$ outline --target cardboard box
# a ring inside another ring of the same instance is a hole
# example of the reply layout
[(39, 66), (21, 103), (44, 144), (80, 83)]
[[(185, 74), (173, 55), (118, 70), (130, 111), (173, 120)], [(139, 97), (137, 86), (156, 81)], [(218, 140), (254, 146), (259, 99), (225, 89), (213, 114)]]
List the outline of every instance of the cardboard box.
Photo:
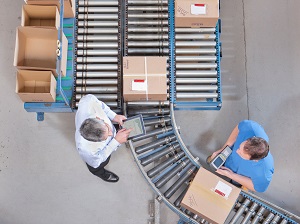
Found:
[[(71, 18), (75, 17), (75, 0), (64, 0), (64, 18)], [(53, 5), (58, 7), (58, 8), (60, 12), (60, 0), (24, 0), (26, 4), (31, 5), (47, 5), (45, 6)]]
[(125, 101), (163, 101), (167, 100), (167, 82), (166, 78), (167, 70), (167, 57), (144, 57), (134, 56), (132, 57), (123, 57), (123, 95)]
[[(25, 27), (17, 27), (16, 42), (14, 60), (14, 64), (18, 69), (41, 70), (51, 70), (54, 75), (57, 76), (56, 70), (57, 56), (57, 44), (58, 32), (56, 29)], [(61, 50), (61, 75), (66, 77), (67, 65), (67, 61), (68, 41), (64, 34), (62, 37)]]
[(240, 189), (224, 180), (216, 175), (212, 173), (201, 167), (198, 171), (196, 175), (184, 197), (181, 203), (182, 206), (205, 219), (211, 223), (216, 223), (223, 224), (227, 218), (235, 203), (241, 191)]
[(51, 28), (58, 29), (60, 25), (60, 16), (58, 10), (56, 6), (49, 6), (29, 5), (23, 5), (22, 12), (21, 26), (41, 27), (46, 28)]
[(16, 80), (16, 93), (18, 94), (22, 101), (27, 102), (55, 102), (56, 98), (56, 81), (51, 71), (44, 71), (22, 70), (18, 70)]
[(175, 27), (215, 27), (219, 17), (219, 0), (175, 0)]

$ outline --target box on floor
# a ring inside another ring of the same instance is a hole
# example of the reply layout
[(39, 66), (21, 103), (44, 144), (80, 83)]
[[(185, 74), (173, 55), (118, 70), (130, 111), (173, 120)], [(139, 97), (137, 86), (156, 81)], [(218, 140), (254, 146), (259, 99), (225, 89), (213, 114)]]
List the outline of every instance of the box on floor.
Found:
[[(64, 0), (64, 18), (73, 18), (75, 15), (75, 0)], [(54, 5), (58, 7), (58, 8), (60, 12), (60, 0), (24, 0), (26, 4), (31, 5)]]
[(167, 81), (166, 77), (167, 71), (167, 57), (146, 57), (132, 56), (130, 57), (123, 57), (123, 96), (125, 101), (163, 101), (167, 100)]
[[(51, 70), (54, 75), (57, 76), (56, 68), (57, 66), (57, 51), (58, 45), (57, 41), (58, 35), (58, 31), (55, 29), (44, 28), (22, 27), (17, 27), (16, 42), (14, 60), (14, 64), (18, 69), (41, 70)], [(64, 34), (62, 36), (62, 41), (60, 49), (61, 59), (60, 61), (61, 65), (61, 75), (66, 77), (67, 65), (67, 61), (68, 41)]]
[(241, 191), (242, 190), (224, 180), (223, 179), (201, 167), (198, 171), (192, 182), (181, 203), (183, 207), (191, 211), (201, 217), (214, 224), (224, 224), (230, 212), (235, 204), (238, 197)]
[(219, 17), (219, 0), (175, 0), (175, 27), (215, 27)]
[(51, 71), (44, 71), (24, 70), (18, 70), (16, 80), (16, 92), (20, 98), (24, 102), (55, 102), (56, 98), (56, 81)]

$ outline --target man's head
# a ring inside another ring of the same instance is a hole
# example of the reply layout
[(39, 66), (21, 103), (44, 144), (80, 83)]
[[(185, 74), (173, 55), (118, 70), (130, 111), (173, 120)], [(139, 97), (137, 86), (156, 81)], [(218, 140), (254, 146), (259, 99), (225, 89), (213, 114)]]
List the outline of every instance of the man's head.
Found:
[(246, 141), (242, 143), (239, 150), (238, 149), (238, 153), (241, 157), (245, 158), (252, 160), (258, 160), (262, 159), (266, 157), (269, 151), (269, 146), (267, 142), (263, 138), (257, 137), (253, 137), (246, 140)]
[(100, 142), (106, 140), (108, 137), (113, 135), (111, 127), (101, 119), (97, 117), (95, 118), (89, 118), (85, 120), (82, 124), (80, 128), (80, 133), (86, 140), (94, 142)]

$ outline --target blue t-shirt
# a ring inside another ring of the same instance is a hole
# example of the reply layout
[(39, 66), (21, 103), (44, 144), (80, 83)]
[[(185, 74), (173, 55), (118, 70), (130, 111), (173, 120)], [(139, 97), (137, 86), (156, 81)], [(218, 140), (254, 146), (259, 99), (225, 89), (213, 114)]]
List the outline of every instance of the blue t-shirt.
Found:
[(260, 137), (265, 139), (268, 143), (269, 139), (263, 128), (257, 123), (253, 121), (249, 120), (245, 120), (240, 122), (238, 126), (239, 132), (235, 143), (232, 148), (232, 153), (227, 159), (225, 163), (225, 167), (227, 167), (235, 173), (251, 178), (254, 185), (254, 189), (258, 192), (264, 192), (268, 187), (273, 175), (274, 171), (274, 163), (273, 158), (270, 152), (268, 154), (265, 158), (257, 161), (244, 159), (237, 154), (237, 149), (239, 149), (241, 143), (252, 137)]

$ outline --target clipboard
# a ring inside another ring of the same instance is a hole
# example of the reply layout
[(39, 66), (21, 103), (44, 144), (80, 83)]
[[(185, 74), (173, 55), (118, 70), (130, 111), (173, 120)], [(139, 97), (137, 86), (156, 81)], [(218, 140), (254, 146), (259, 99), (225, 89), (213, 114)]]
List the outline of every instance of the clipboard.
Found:
[(138, 137), (146, 134), (146, 132), (144, 124), (142, 115), (138, 115), (128, 118), (124, 121), (123, 122), (122, 128), (128, 129), (132, 128), (133, 130), (131, 131), (129, 136), (128, 139), (130, 139), (134, 137)]

